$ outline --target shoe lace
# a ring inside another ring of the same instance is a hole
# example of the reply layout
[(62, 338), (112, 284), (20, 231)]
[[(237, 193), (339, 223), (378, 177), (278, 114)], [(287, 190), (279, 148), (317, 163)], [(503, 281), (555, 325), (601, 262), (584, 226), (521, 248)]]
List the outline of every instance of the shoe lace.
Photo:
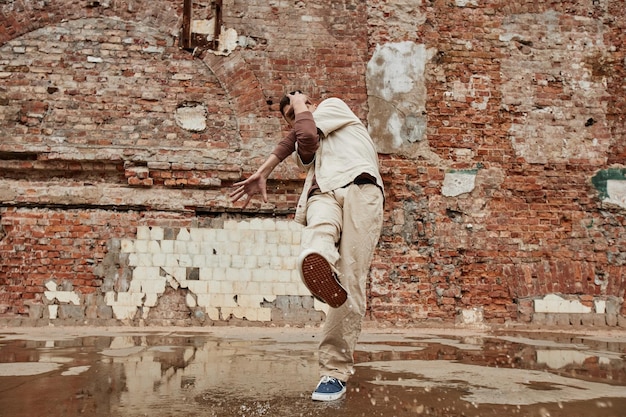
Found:
[(336, 384), (341, 386), (342, 387), (344, 386), (343, 382), (339, 380), (336, 378), (328, 376), (323, 376), (321, 379), (319, 384), (318, 385), (330, 383), (331, 384)]

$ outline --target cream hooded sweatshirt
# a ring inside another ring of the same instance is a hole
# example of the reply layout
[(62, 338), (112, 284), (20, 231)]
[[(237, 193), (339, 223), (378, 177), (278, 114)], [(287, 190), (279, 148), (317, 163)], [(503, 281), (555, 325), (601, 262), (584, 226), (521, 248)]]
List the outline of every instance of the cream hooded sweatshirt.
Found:
[(317, 128), (321, 133), (319, 147), (316, 152), (314, 161), (309, 164), (304, 165), (296, 153), (296, 160), (300, 166), (309, 169), (302, 193), (299, 199), (294, 221), (306, 225), (306, 202), (314, 177), (319, 187), (321, 192), (328, 192), (346, 186), (361, 174), (368, 174), (374, 178), (382, 192), (383, 184), (379, 169), (379, 163), (376, 148), (364, 125), (343, 101), (337, 98), (330, 98), (321, 102), (313, 114)]

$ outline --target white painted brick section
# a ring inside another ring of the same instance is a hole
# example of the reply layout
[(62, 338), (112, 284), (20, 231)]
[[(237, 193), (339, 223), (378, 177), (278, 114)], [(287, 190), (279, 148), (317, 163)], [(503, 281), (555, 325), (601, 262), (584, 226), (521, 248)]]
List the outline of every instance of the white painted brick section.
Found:
[(164, 240), (164, 229), (161, 227), (152, 227), (150, 231), (150, 239), (160, 241), (160, 240)]
[[(264, 300), (270, 302), (275, 300), (277, 296), (306, 296), (311, 295), (302, 283), (296, 270), (296, 259), (300, 252), (301, 226), (292, 222), (269, 219), (253, 219), (249, 221), (226, 220), (222, 229), (202, 228), (182, 228), (176, 231), (173, 239), (165, 239), (167, 228), (141, 226), (137, 228), (137, 240), (121, 239), (121, 251), (129, 254), (129, 266), (134, 267), (132, 278), (128, 292), (108, 292), (105, 298), (106, 304), (112, 306), (117, 319), (133, 319), (138, 307), (146, 308), (155, 306), (167, 285), (189, 289), (185, 299), (189, 308), (203, 307), (211, 320), (226, 320), (231, 316), (252, 321), (270, 321), (272, 309), (260, 306)], [(326, 311), (326, 306), (316, 301), (314, 305), (317, 310)]]
[(123, 253), (130, 253), (135, 252), (135, 241), (134, 241), (130, 239), (122, 239), (120, 243), (121, 251)]
[(52, 301), (56, 299), (60, 303), (65, 304), (69, 304), (80, 305), (80, 300), (79, 296), (75, 292), (67, 291), (44, 291), (44, 295), (48, 300)]
[(595, 312), (599, 314), (605, 314), (606, 312), (606, 301), (604, 300), (594, 300), (594, 304)]
[(140, 226), (138, 227), (137, 228), (137, 240), (148, 240), (150, 237), (150, 227), (146, 226)]
[(555, 294), (548, 294), (542, 299), (534, 300), (534, 310), (538, 313), (591, 313), (591, 307), (584, 306), (579, 300), (567, 300)]

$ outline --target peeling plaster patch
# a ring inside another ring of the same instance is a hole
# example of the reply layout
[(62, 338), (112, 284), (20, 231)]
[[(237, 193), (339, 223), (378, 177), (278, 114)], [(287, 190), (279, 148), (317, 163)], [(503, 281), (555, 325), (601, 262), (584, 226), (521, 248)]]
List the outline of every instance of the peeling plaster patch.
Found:
[(522, 38), (524, 37), (517, 33), (504, 33), (499, 35), (499, 40), (503, 42), (510, 42), (513, 40), (524, 39)]
[(482, 307), (474, 307), (476, 308), (462, 309), (457, 316), (457, 323), (464, 325), (478, 327), (487, 327), (484, 321), (484, 313)]
[[(235, 29), (221, 27), (218, 39), (218, 47), (214, 50), (209, 50), (212, 54), (225, 56), (228, 55), (237, 48), (242, 38), (237, 33)], [(195, 34), (203, 35), (208, 42), (213, 41), (215, 37), (215, 19), (192, 20), (191, 24), (191, 32)]]
[(414, 90), (415, 83), (419, 81), (424, 74), (426, 50), (424, 45), (418, 45), (412, 42), (406, 41), (404, 42), (387, 44), (382, 46), (378, 45), (367, 67), (368, 73), (375, 77), (380, 77), (381, 83), (378, 93), (384, 99), (390, 101), (399, 93), (408, 93)]
[(491, 82), (490, 78), (488, 76), (472, 75), (468, 83), (466, 84), (459, 81), (454, 82), (452, 91), (444, 93), (444, 97), (450, 97), (454, 100), (460, 102), (467, 102), (469, 97), (471, 100), (470, 105), (477, 110), (485, 110), (491, 96), (491, 92), (489, 86)]
[[(607, 48), (604, 43), (605, 26), (592, 19), (580, 19), (580, 27), (575, 29), (561, 25), (560, 15), (553, 10), (540, 14), (520, 14), (508, 16), (503, 22), (499, 39), (509, 44), (511, 52), (501, 61), (502, 81), (501, 85), (502, 109), (516, 113), (515, 122), (511, 124), (509, 132), (515, 153), (530, 163), (562, 162), (583, 157), (600, 161), (605, 160), (612, 136), (607, 130), (606, 113), (604, 98), (607, 94), (605, 80), (593, 74), (593, 69), (586, 63), (604, 55)], [(584, 114), (580, 114), (581, 109), (571, 103), (584, 103)], [(595, 122), (593, 128), (585, 124), (591, 117)], [(544, 90), (554, 92), (547, 95)]]
[(611, 168), (609, 169), (599, 171), (591, 180), (593, 185), (599, 193), (599, 197), (603, 202), (617, 205), (626, 209), (626, 168)]
[(446, 173), (443, 184), (442, 191), (442, 195), (452, 197), (471, 192), (475, 187), (475, 181), (477, 173), (477, 170), (453, 170)]
[(230, 28), (228, 29), (223, 29), (220, 33), (218, 47), (215, 51), (211, 51), (216, 55), (220, 55), (224, 56), (229, 55), (232, 51), (236, 49), (238, 45), (239, 36), (235, 29)]
[(178, 107), (175, 112), (175, 119), (178, 126), (186, 130), (197, 132), (200, 132), (206, 129), (207, 110), (206, 106), (200, 103), (184, 103)]
[(207, 40), (212, 40), (214, 36), (215, 30), (215, 18), (212, 19), (192, 20), (191, 25), (191, 32), (194, 33), (207, 35)]
[(390, 115), (386, 125), (387, 131), (391, 134), (392, 144), (391, 144), (393, 148), (401, 148), (404, 141), (402, 136), (400, 133), (402, 129), (402, 121), (397, 113), (395, 113)]
[(372, 137), (377, 143), (378, 150), (383, 153), (416, 153), (411, 145), (422, 142), (425, 137), (427, 119), (425, 110), (426, 94), (426, 87), (424, 75), (425, 64), (434, 55), (434, 50), (428, 49), (423, 45), (406, 41), (377, 46), (371, 59), (368, 63), (367, 72), (368, 102), (370, 110), (368, 114), (368, 121), (369, 131)]
[(548, 294), (542, 299), (534, 300), (534, 309), (536, 313), (563, 313), (576, 314), (591, 313), (593, 308), (584, 305), (578, 300), (567, 300), (555, 294)]
[(474, 6), (478, 6), (478, 4), (477, 0), (455, 0), (455, 5), (458, 7)]
[(404, 124), (402, 125), (400, 133), (402, 138), (406, 138), (407, 142), (413, 143), (421, 141), (424, 137), (426, 132), (426, 126), (427, 120), (424, 115), (415, 115), (411, 114), (406, 116)]
[(240, 47), (245, 48), (251, 48), (255, 47), (258, 43), (258, 41), (254, 38), (249, 36), (240, 35), (238, 38), (237, 43)]
[(620, 206), (626, 208), (626, 180), (617, 181), (619, 180), (607, 180), (607, 191), (608, 197), (604, 202), (615, 204)]

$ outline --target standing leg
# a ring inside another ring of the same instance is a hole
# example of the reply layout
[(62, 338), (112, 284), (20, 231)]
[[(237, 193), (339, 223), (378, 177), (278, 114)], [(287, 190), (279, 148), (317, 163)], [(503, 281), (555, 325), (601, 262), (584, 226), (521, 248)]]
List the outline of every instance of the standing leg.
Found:
[(337, 201), (343, 208), (343, 216), (341, 238), (339, 242), (339, 258), (336, 264), (341, 282), (348, 292), (348, 299), (341, 307), (329, 309), (324, 326), (323, 336), (319, 349), (320, 373), (346, 382), (353, 373), (354, 360), (353, 355), (361, 330), (361, 323), (366, 311), (366, 283), (374, 251), (379, 239), (383, 221), (383, 194), (377, 186), (369, 184), (361, 185), (353, 184), (347, 187), (335, 191)]

